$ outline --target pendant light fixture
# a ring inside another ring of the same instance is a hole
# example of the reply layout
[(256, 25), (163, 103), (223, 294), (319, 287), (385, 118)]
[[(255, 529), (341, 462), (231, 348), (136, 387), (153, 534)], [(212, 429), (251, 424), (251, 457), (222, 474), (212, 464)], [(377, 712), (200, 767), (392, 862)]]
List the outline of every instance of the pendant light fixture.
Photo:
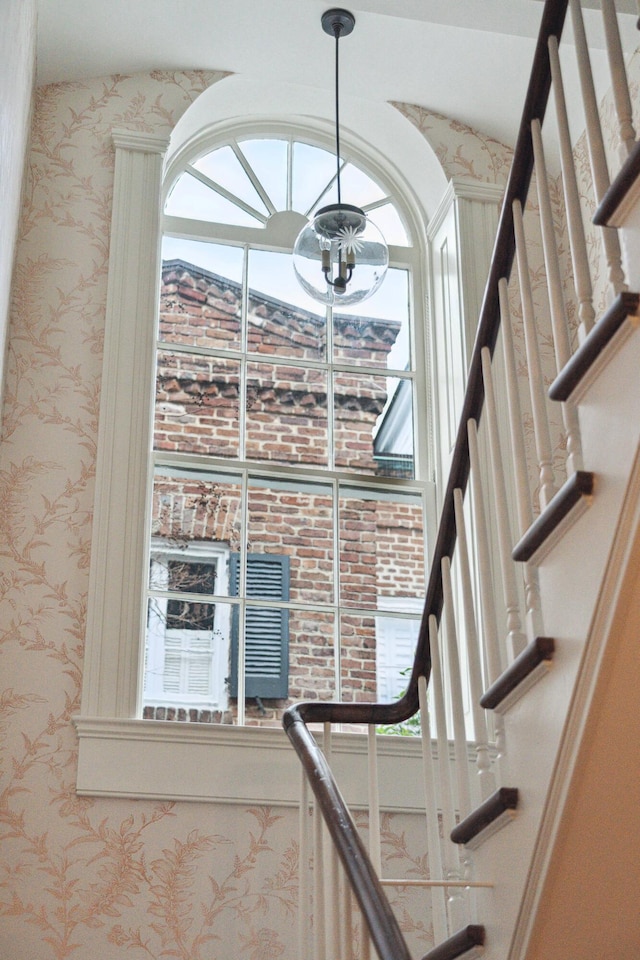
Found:
[(323, 14), (321, 21), (324, 32), (335, 38), (335, 138), (337, 203), (322, 207), (298, 235), (293, 252), (294, 270), (301, 285), (310, 296), (324, 304), (344, 306), (361, 302), (371, 296), (383, 281), (388, 265), (388, 248), (380, 231), (359, 207), (342, 202), (339, 112), (339, 40), (353, 31), (356, 19), (348, 10), (333, 8)]

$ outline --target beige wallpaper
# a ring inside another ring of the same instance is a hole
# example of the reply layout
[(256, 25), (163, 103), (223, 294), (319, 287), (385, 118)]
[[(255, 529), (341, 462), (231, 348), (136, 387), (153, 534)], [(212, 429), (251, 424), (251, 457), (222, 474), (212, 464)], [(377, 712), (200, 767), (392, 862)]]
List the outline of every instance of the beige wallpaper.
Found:
[(9, 293), (18, 229), (23, 171), (29, 131), (30, 110), (35, 72), (36, 11), (35, 0), (5, 0), (2, 10), (2, 30), (0, 34), (0, 158), (0, 397), (2, 390), (6, 337), (9, 315)]

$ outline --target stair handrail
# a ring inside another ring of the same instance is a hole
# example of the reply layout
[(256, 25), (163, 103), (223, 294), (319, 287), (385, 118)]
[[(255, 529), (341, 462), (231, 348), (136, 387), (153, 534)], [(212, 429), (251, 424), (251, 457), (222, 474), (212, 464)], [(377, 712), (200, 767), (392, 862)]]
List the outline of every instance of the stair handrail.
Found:
[(396, 724), (412, 716), (419, 710), (418, 679), (423, 676), (429, 681), (430, 670), (429, 619), (434, 615), (440, 621), (443, 605), (441, 564), (444, 557), (452, 557), (456, 540), (454, 490), (466, 490), (470, 469), (467, 424), (470, 419), (480, 420), (484, 402), (481, 353), (485, 346), (493, 354), (500, 326), (498, 283), (504, 277), (509, 278), (515, 254), (513, 222), (513, 201), (518, 200), (525, 206), (533, 170), (532, 120), (543, 121), (551, 87), (548, 41), (550, 36), (561, 37), (569, 0), (546, 0), (537, 39), (532, 68), (509, 177), (502, 206), (469, 369), (466, 389), (442, 508), (412, 672), (404, 696), (393, 703), (356, 703), (305, 701), (294, 704), (283, 715), (283, 725), (300, 759), (365, 920), (380, 960), (411, 960), (405, 941), (327, 761), (308, 728), (309, 723)]

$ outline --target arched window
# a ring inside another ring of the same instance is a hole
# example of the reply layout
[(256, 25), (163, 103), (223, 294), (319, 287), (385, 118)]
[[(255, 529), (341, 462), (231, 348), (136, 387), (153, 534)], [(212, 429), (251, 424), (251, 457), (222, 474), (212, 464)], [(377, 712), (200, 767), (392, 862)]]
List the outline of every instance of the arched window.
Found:
[(415, 295), (419, 257), (398, 191), (382, 174), (345, 148), (341, 172), (343, 198), (362, 207), (382, 231), (390, 247), (390, 267), (384, 283), (371, 299), (354, 307), (324, 307), (309, 298), (295, 281), (290, 254), (298, 231), (319, 207), (337, 201), (335, 156), (321, 141), (292, 134), (248, 131), (183, 151), (166, 174), (153, 440), (143, 710), (146, 718), (270, 724), (278, 721), (283, 708), (295, 699), (387, 700), (402, 692), (404, 669), (411, 663), (425, 586), (426, 403), (421, 298)]

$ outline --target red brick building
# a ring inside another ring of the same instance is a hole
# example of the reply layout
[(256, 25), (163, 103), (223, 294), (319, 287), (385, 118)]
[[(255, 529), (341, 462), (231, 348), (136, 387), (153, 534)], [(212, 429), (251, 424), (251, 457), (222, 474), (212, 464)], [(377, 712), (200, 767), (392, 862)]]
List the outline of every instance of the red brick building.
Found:
[[(244, 304), (242, 285), (178, 259), (163, 263), (154, 444), (158, 460), (154, 489), (145, 717), (232, 721), (237, 705), (242, 609), (223, 598), (247, 598), (244, 654), (247, 722), (275, 722), (288, 702), (302, 698), (376, 700), (381, 681), (380, 646), (400, 633), (405, 646), (413, 641), (418, 621), (389, 616), (389, 611), (415, 612), (424, 588), (423, 514), (420, 499), (393, 484), (368, 486), (367, 477), (413, 478), (412, 456), (394, 454), (384, 416), (402, 400), (407, 383), (386, 377), (387, 359), (400, 330), (398, 321), (336, 314), (331, 323), (332, 370), (326, 368), (328, 326), (324, 317), (249, 290)], [(243, 575), (241, 557), (244, 526), (248, 561)], [(384, 435), (384, 453), (376, 448), (376, 438)], [(199, 601), (200, 594), (210, 594), (217, 599)]]

